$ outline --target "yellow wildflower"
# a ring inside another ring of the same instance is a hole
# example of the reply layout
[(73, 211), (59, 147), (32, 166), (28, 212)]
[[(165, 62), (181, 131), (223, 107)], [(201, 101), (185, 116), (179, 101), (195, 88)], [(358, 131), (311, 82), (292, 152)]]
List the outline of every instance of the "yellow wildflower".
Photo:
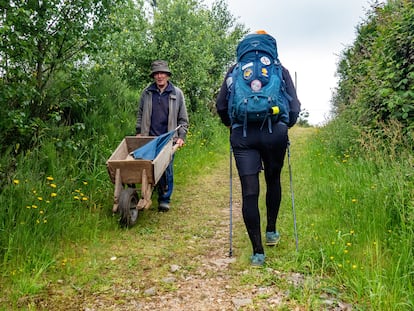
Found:
[(57, 185), (53, 183), (52, 184), (51, 182), (50, 187), (55, 188), (57, 187)]
[(18, 179), (14, 179), (13, 182), (15, 185), (18, 185), (20, 181)]
[(54, 178), (50, 176), (49, 175), (46, 179), (50, 181), (53, 181), (54, 179)]

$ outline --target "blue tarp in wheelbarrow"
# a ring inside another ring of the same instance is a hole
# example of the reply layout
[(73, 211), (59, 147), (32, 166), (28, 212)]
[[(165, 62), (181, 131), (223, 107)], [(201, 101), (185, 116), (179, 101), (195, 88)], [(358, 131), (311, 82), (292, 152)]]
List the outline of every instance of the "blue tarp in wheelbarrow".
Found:
[(173, 136), (176, 130), (176, 129), (161, 135), (155, 138), (149, 142), (139, 148), (135, 150), (130, 153), (134, 158), (135, 159), (154, 160), (167, 143), (168, 143)]

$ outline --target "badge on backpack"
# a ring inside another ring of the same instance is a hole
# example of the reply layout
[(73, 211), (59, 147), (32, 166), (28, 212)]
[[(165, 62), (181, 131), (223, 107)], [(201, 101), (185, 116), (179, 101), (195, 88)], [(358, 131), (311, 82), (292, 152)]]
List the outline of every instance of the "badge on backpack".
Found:
[(270, 65), (271, 61), (270, 60), (267, 56), (262, 56), (260, 59), (261, 63), (267, 66)]

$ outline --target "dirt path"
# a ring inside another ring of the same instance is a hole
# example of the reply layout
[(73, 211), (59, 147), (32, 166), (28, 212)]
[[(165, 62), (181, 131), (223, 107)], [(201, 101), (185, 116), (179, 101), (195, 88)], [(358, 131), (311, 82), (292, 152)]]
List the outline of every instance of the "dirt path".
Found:
[[(42, 294), (28, 302), (22, 299), (22, 305), (33, 305), (36, 310), (195, 310), (271, 310), (277, 306), (283, 298), (276, 286), (258, 287), (248, 282), (244, 285), (242, 281), (243, 277), (260, 278), (260, 269), (251, 268), (248, 263), (248, 259), (241, 256), (237, 246), (246, 247), (247, 236), (245, 236), (240, 207), (240, 189), (236, 172), (233, 173), (233, 246), (234, 256), (229, 258), (229, 180), (228, 161), (223, 161), (212, 168), (206, 168), (206, 174), (195, 180), (185, 193), (177, 186), (174, 206), (170, 212), (161, 214), (151, 209), (144, 212), (144, 219), (130, 230), (120, 230), (115, 237), (103, 238), (95, 248), (86, 249), (79, 245), (75, 247), (74, 259), (67, 259), (67, 265), (73, 261), (83, 271), (50, 281), (47, 292)], [(156, 223), (151, 230), (145, 228), (145, 222)]]
[[(175, 191), (172, 209), (167, 213), (159, 213), (154, 209), (146, 210), (139, 217), (138, 225), (128, 230), (119, 229), (102, 236), (97, 244), (90, 248), (76, 244), (72, 258), (64, 258), (66, 272), (56, 279), (50, 278), (47, 291), (29, 301), (22, 299), (22, 305), (32, 305), (34, 310), (186, 310), (194, 311), (245, 310), (277, 310), (281, 308), (292, 310), (304, 310), (289, 300), (286, 283), (301, 286), (304, 281), (303, 276), (297, 273), (277, 271), (270, 268), (252, 268), (249, 264), (248, 255), (250, 247), (242, 219), (240, 204), (240, 189), (237, 174), (233, 165), (233, 257), (229, 258), (229, 178), (228, 157), (224, 158), (213, 166), (203, 168), (203, 175), (193, 179), (191, 185), (185, 189), (178, 184)], [(263, 278), (271, 276), (272, 282), (263, 282)], [(281, 290), (279, 279), (286, 285)]]

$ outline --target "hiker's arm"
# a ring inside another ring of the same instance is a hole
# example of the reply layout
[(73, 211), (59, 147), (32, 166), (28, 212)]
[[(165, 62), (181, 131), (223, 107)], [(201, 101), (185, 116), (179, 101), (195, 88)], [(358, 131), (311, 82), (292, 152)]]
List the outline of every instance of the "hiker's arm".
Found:
[(231, 125), (231, 121), (228, 112), (228, 100), (229, 94), (228, 87), (226, 81), (234, 66), (231, 66), (231, 67), (226, 74), (222, 84), (218, 95), (216, 101), (216, 110), (220, 117), (222, 122), (225, 126), (230, 127)]
[(301, 104), (297, 96), (296, 90), (293, 82), (289, 72), (286, 68), (283, 67), (283, 77), (285, 81), (287, 94), (288, 93), (292, 98), (292, 99), (289, 104), (290, 106), (289, 118), (289, 122), (288, 127), (292, 127), (296, 122), (298, 118), (301, 108)]

